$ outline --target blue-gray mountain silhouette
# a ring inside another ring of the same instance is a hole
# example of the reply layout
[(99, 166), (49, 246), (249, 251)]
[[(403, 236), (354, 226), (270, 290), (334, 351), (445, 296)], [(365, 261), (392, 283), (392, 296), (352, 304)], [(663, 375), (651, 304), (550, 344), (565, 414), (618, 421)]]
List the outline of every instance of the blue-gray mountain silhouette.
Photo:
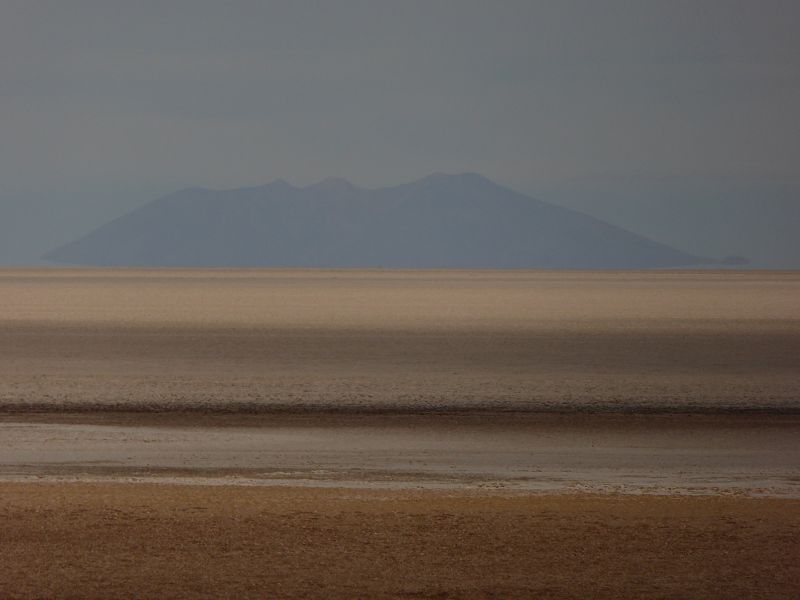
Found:
[(331, 179), (300, 189), (280, 180), (260, 187), (230, 190), (188, 189), (160, 198), (97, 229), (79, 239), (49, 252), (44, 258), (61, 263), (104, 266), (191, 267), (340, 267), (389, 268), (650, 268), (682, 266), (713, 262), (656, 242), (583, 214), (517, 193), (476, 174), (447, 175), (435, 174), (412, 183), (379, 189), (361, 189), (342, 179)]

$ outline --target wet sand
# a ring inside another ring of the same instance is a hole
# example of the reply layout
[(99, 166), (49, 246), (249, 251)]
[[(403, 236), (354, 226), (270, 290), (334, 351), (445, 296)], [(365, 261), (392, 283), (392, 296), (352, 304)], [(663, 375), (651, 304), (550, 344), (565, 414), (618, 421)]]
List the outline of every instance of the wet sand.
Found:
[(543, 493), (586, 491), (637, 494), (737, 494), (800, 498), (800, 417), (784, 415), (621, 415), (610, 414), (414, 415), (192, 415), (123, 413), (107, 415), (34, 415), (22, 420), (18, 414), (0, 422), (0, 481), (119, 481), (261, 486), (294, 485), (359, 488), (500, 489)]

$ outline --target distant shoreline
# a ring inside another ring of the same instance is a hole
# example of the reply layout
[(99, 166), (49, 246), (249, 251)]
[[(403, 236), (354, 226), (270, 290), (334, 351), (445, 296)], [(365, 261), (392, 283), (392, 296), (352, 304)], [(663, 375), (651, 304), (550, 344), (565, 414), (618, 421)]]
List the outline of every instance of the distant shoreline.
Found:
[(0, 421), (21, 418), (44, 420), (65, 417), (77, 420), (131, 420), (140, 419), (157, 421), (161, 418), (175, 423), (183, 417), (189, 422), (199, 418), (266, 418), (273, 417), (335, 419), (341, 417), (404, 417), (503, 418), (549, 416), (620, 416), (627, 415), (636, 417), (681, 416), (800, 416), (800, 402), (780, 405), (748, 406), (717, 404), (681, 405), (653, 405), (629, 403), (614, 405), (605, 405), (588, 402), (549, 404), (532, 402), (503, 405), (443, 404), (421, 407), (417, 404), (365, 405), (349, 406), (310, 404), (241, 403), (237, 402), (199, 405), (175, 404), (158, 405), (129, 403), (119, 404), (88, 404), (18, 403), (0, 403)]

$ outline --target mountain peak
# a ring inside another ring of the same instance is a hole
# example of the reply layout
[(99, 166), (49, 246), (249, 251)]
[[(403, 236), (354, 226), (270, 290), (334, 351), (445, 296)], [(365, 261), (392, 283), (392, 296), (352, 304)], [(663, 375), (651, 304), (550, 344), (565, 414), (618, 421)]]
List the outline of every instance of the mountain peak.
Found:
[(358, 188), (345, 178), (339, 177), (329, 177), (307, 187), (306, 189), (309, 189), (323, 191), (330, 191), (353, 190)]
[(284, 188), (289, 188), (294, 187), (284, 179), (279, 178), (272, 181), (267, 184), (269, 186)]
[(453, 174), (449, 174), (440, 172), (435, 172), (417, 181), (416, 183), (431, 184), (447, 184), (470, 185), (491, 185), (497, 187), (501, 187), (487, 178), (475, 172), (465, 172)]

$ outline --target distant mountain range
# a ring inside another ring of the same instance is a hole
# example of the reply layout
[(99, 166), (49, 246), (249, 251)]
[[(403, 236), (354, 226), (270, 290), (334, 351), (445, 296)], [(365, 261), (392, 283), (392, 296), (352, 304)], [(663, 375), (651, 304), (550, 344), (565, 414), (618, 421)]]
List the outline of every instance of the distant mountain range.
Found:
[(188, 189), (160, 198), (44, 255), (46, 260), (77, 265), (170, 267), (323, 267), (402, 268), (536, 268), (603, 269), (663, 268), (716, 263), (712, 259), (691, 255), (576, 211), (520, 194), (473, 173), (454, 175), (435, 174), (408, 184), (377, 189), (359, 188), (342, 179), (329, 179), (307, 187), (295, 187), (281, 180), (263, 186), (230, 190)]

